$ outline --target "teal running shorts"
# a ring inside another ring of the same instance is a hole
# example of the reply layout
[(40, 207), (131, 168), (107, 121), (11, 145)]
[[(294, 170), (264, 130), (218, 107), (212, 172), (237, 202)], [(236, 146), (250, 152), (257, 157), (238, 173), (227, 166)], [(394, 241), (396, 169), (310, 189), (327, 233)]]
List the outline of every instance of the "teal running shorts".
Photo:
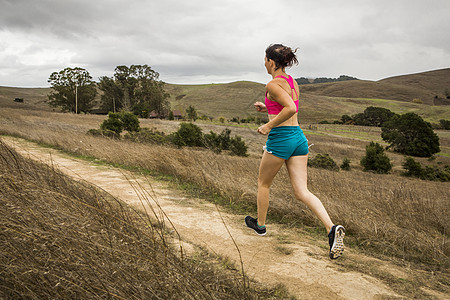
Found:
[(263, 149), (269, 153), (286, 160), (293, 156), (302, 156), (308, 154), (308, 142), (303, 132), (299, 126), (281, 126), (271, 129), (266, 144)]

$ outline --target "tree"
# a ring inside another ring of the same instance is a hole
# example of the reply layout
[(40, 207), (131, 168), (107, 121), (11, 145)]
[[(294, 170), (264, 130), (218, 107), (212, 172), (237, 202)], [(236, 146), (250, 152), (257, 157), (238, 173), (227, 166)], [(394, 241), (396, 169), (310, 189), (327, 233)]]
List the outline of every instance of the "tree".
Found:
[(61, 107), (63, 111), (69, 111), (77, 113), (80, 112), (88, 112), (94, 105), (94, 100), (97, 93), (96, 84), (92, 79), (88, 71), (82, 68), (77, 67), (75, 68), (66, 68), (58, 72), (53, 72), (50, 76), (48, 80), (51, 86), (52, 90), (48, 97), (49, 97), (49, 104), (54, 107)]
[(103, 93), (101, 96), (101, 107), (107, 111), (111, 111), (115, 113), (123, 106), (120, 102), (123, 97), (123, 92), (121, 88), (115, 83), (114, 79), (104, 76), (99, 78), (100, 80), (98, 87)]
[(395, 114), (396, 113), (394, 113), (388, 109), (380, 107), (376, 107), (370, 106), (371, 107), (367, 107), (364, 111), (364, 117), (369, 126), (374, 126), (381, 127), (383, 123), (391, 119)]
[(194, 107), (190, 105), (186, 111), (186, 112), (188, 119), (193, 120), (195, 122), (198, 117), (196, 109)]
[(391, 119), (395, 114), (395, 113), (386, 108), (376, 107), (370, 106), (365, 109), (363, 113), (359, 113), (353, 116), (353, 120), (355, 125), (368, 126), (375, 126), (380, 127), (385, 122)]
[(154, 111), (161, 117), (167, 116), (170, 109), (170, 105), (167, 99), (169, 96), (164, 89), (164, 82), (159, 81), (159, 73), (153, 70), (147, 65), (132, 65), (129, 67), (121, 65), (116, 67), (114, 77), (100, 77), (99, 89), (103, 92), (101, 99), (102, 107), (112, 111), (117, 111), (121, 110), (132, 111), (137, 115), (144, 117), (148, 117), (150, 112)]
[(406, 114), (394, 116), (391, 120), (384, 123), (382, 127), (382, 132), (381, 136), (385, 142), (391, 143), (389, 147), (394, 148), (394, 151), (411, 156), (425, 157), (429, 157), (440, 151), (439, 142), (439, 137), (434, 132), (430, 123), (426, 122), (418, 115), (414, 113), (406, 113)]
[(384, 153), (384, 149), (381, 145), (377, 143), (372, 142), (366, 146), (366, 155), (362, 158), (360, 163), (364, 167), (364, 171), (372, 171), (378, 173), (384, 174), (388, 173), (392, 169), (392, 165), (388, 156)]

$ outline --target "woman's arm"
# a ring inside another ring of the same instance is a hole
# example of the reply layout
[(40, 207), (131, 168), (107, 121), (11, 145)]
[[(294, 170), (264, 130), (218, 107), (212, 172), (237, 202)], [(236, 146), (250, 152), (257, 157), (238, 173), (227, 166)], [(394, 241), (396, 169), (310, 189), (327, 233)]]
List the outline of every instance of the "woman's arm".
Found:
[(279, 114), (270, 121), (263, 125), (258, 128), (258, 132), (265, 135), (269, 133), (271, 129), (279, 125), (290, 118), (296, 113), (297, 109), (295, 104), (290, 95), (278, 84), (272, 81), (267, 84), (267, 90), (269, 94), (272, 99), (280, 104), (284, 107)]

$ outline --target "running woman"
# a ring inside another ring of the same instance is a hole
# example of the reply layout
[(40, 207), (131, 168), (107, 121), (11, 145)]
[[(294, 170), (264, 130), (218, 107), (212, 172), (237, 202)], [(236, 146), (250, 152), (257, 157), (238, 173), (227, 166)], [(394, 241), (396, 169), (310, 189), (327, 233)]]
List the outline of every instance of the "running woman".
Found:
[(297, 83), (284, 69), (298, 63), (294, 50), (281, 44), (272, 44), (265, 50), (265, 66), (268, 73), (272, 76), (272, 80), (266, 85), (265, 103), (257, 102), (253, 104), (258, 112), (268, 112), (269, 122), (257, 128), (258, 133), (268, 136), (259, 169), (257, 203), (257, 218), (245, 217), (245, 224), (259, 235), (265, 235), (267, 231), (265, 225), (269, 202), (269, 190), (274, 178), (283, 165), (286, 165), (296, 198), (306, 204), (323, 223), (328, 233), (330, 249), (329, 255), (332, 260), (341, 256), (344, 250), (343, 239), (346, 231), (343, 226), (333, 224), (321, 201), (307, 189), (308, 142), (298, 123), (299, 88)]

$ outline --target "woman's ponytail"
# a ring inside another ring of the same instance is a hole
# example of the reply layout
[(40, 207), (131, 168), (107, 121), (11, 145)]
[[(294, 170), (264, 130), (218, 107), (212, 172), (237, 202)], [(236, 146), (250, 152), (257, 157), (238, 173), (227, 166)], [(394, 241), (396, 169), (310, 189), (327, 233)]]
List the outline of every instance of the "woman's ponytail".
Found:
[(289, 47), (285, 46), (281, 44), (271, 44), (266, 50), (266, 56), (268, 59), (272, 59), (275, 63), (276, 65), (276, 69), (288, 67), (290, 67), (294, 64), (298, 64), (298, 60), (295, 53), (298, 49), (293, 50)]

